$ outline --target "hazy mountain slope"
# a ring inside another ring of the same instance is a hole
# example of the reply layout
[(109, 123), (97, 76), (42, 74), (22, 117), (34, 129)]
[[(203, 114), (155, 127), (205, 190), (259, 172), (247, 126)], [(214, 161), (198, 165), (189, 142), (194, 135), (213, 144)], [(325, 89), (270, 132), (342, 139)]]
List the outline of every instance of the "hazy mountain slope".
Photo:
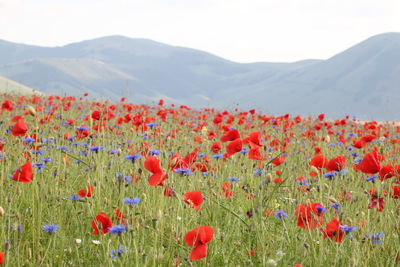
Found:
[(123, 96), (129, 97), (131, 101), (148, 103), (162, 97), (172, 102), (198, 106), (211, 105), (226, 108), (239, 106), (244, 109), (254, 107), (260, 110), (276, 113), (286, 113), (313, 114), (324, 112), (331, 116), (339, 116), (347, 114), (356, 115), (364, 118), (397, 119), (400, 115), (395, 103), (400, 100), (400, 33), (387, 33), (372, 37), (326, 60), (307, 60), (291, 63), (272, 63), (262, 62), (247, 64), (235, 63), (205, 52), (187, 48), (172, 46), (145, 39), (133, 39), (120, 36), (110, 36), (54, 48), (39, 47), (0, 41), (0, 75), (5, 76), (34, 88), (40, 88), (43, 92), (78, 95), (85, 91), (96, 97), (117, 99)]
[(237, 102), (244, 106), (252, 105), (275, 112), (282, 113), (293, 110), (305, 114), (315, 114), (319, 112), (324, 112), (332, 116), (350, 114), (365, 118), (390, 119), (397, 119), (400, 115), (395, 103), (400, 100), (400, 33), (390, 33), (372, 37), (329, 59), (296, 70), (283, 73), (271, 78), (267, 78), (259, 83), (244, 87), (233, 88), (229, 92), (221, 91), (217, 98), (226, 99), (231, 98), (231, 102)]

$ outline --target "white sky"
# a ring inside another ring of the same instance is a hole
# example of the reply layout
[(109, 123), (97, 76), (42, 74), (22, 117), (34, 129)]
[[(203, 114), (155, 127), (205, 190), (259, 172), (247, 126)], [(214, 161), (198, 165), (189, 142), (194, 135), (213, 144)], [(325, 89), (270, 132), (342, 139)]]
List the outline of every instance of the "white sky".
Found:
[(135, 38), (146, 38), (165, 43), (204, 50), (228, 59), (240, 62), (271, 61), (293, 61), (310, 58), (327, 58), (373, 35), (385, 32), (400, 32), (400, 0), (0, 0), (0, 39), (16, 42), (47, 46), (57, 46), (98, 37), (117, 34)]

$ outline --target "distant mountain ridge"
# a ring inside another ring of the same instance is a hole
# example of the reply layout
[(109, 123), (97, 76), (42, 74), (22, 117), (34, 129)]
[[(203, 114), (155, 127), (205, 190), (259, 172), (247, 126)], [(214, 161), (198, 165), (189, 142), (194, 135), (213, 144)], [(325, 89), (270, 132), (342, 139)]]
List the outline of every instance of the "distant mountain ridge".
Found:
[(168, 102), (191, 105), (197, 107), (213, 106), (220, 108), (255, 108), (261, 111), (277, 114), (287, 113), (311, 115), (323, 112), (332, 117), (342, 116), (347, 114), (366, 119), (392, 120), (400, 118), (400, 111), (396, 102), (400, 101), (400, 33), (386, 33), (374, 36), (326, 60), (307, 60), (290, 63), (275, 63), (261, 62), (244, 64), (233, 62), (205, 52), (193, 49), (168, 45), (145, 39), (134, 39), (121, 36), (109, 36), (58, 47), (42, 47), (12, 43), (0, 40), (0, 75), (39, 90), (45, 93), (77, 95), (87, 92), (94, 97), (116, 100), (123, 96), (134, 102), (147, 103), (163, 98)]

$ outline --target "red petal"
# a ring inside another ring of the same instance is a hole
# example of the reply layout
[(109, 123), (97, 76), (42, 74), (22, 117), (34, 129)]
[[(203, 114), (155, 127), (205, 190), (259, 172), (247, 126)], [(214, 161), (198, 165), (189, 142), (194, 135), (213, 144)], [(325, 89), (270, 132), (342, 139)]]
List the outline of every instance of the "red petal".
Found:
[(161, 167), (160, 166), (160, 160), (155, 156), (150, 156), (145, 159), (144, 166), (146, 169), (154, 174), (157, 173), (161, 173), (162, 171)]
[(193, 261), (199, 260), (207, 256), (208, 246), (205, 244), (201, 245), (200, 245), (192, 249), (190, 257)]

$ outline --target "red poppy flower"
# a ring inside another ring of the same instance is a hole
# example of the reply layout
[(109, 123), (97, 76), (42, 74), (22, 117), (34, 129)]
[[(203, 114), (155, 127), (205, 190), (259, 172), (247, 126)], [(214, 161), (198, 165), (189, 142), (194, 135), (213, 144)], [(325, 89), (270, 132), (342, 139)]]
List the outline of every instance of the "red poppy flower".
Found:
[[(312, 203), (308, 204), (303, 204), (299, 205), (296, 211), (297, 221), (297, 225), (305, 229), (309, 230), (314, 229), (322, 225), (324, 220), (323, 221), (324, 207), (319, 203)], [(322, 208), (317, 208), (320, 207)]]
[(94, 111), (93, 111), (91, 115), (91, 118), (94, 120), (100, 120), (101, 114), (102, 113), (98, 110)]
[(248, 154), (248, 158), (252, 160), (264, 160), (264, 159), (261, 154), (260, 149), (258, 146), (257, 148), (251, 149), (249, 150)]
[(224, 197), (229, 198), (233, 196), (233, 191), (230, 190), (232, 186), (230, 183), (224, 183), (222, 186), (222, 191), (221, 195), (226, 196)]
[(370, 201), (369, 206), (368, 204), (368, 209), (373, 209), (378, 206), (378, 211), (381, 212), (383, 211), (384, 207), (384, 198), (380, 198), (375, 196), (373, 196)]
[(344, 231), (338, 226), (341, 224), (338, 217), (334, 217), (326, 226), (326, 229), (320, 229), (324, 234), (324, 239), (326, 239), (328, 237), (333, 241), (340, 243), (341, 243), (344, 235)]
[(4, 252), (0, 252), (0, 264), (4, 264)]
[(225, 158), (227, 158), (235, 154), (236, 153), (240, 152), (242, 150), (242, 146), (243, 144), (241, 139), (235, 139), (235, 140), (229, 143), (226, 147), (226, 153), (224, 155)]
[(249, 133), (249, 137), (247, 137), (244, 141), (245, 144), (248, 144), (252, 147), (250, 148), (258, 147), (262, 147), (261, 136), (261, 132), (257, 131), (255, 132), (253, 132)]
[(202, 192), (198, 191), (191, 191), (193, 192), (188, 192), (184, 194), (184, 202), (192, 206), (194, 209), (199, 210), (200, 210), (200, 206), (203, 200), (202, 196)]
[(364, 136), (359, 140), (369, 143), (367, 142), (371, 142), (377, 137), (373, 135), (366, 135)]
[(238, 130), (234, 129), (236, 130), (230, 130), (226, 132), (222, 135), (220, 139), (222, 141), (220, 142), (225, 142), (232, 141), (236, 139), (240, 138), (240, 134)]
[(2, 104), (2, 105), (1, 109), (4, 110), (12, 111), (13, 109), (13, 103), (9, 100), (5, 100)]
[(28, 130), (28, 127), (24, 120), (25, 119), (19, 119), (15, 125), (13, 127), (11, 131), (13, 136), (24, 136)]
[(380, 180), (385, 180), (395, 176), (395, 170), (391, 163), (387, 163), (389, 164), (382, 166), (379, 172)]
[(161, 168), (160, 164), (160, 160), (155, 156), (148, 156), (145, 160), (144, 164), (145, 168), (153, 174), (149, 177), (148, 181), (151, 186), (155, 186), (160, 185), (160, 186), (164, 185), (164, 182), (166, 178), (166, 174)]
[(285, 157), (283, 156), (279, 156), (275, 158), (272, 162), (272, 164), (276, 165), (274, 166), (279, 166), (283, 163), (285, 162)]
[(393, 186), (392, 189), (392, 198), (397, 199), (399, 199), (400, 197), (400, 186)]
[(28, 161), (16, 170), (14, 174), (12, 179), (15, 181), (17, 181), (25, 183), (29, 183), (32, 181), (33, 177), (32, 166), (31, 162)]
[(127, 224), (127, 221), (125, 216), (122, 212), (121, 210), (117, 209), (114, 210), (115, 215), (114, 219), (117, 221), (119, 221), (123, 224), (125, 224), (123, 225)]
[(222, 146), (221, 142), (214, 142), (211, 147), (211, 151), (214, 153), (217, 153), (221, 150)]
[(343, 156), (339, 156), (337, 157), (332, 159), (327, 163), (326, 168), (329, 171), (341, 171), (345, 166), (346, 162), (346, 158)]
[(145, 159), (144, 166), (148, 171), (149, 171), (154, 174), (157, 173), (161, 173), (162, 171), (161, 167), (160, 166), (160, 159), (155, 156), (149, 156)]
[(91, 197), (94, 191), (94, 190), (93, 186), (89, 185), (87, 185), (86, 188), (84, 188), (78, 191), (78, 195), (81, 197)]
[(364, 173), (373, 174), (379, 172), (381, 168), (380, 164), (381, 158), (377, 151), (373, 151), (371, 152), (366, 154), (362, 161), (358, 164), (355, 165), (355, 169), (362, 171)]
[(328, 159), (324, 156), (322, 154), (318, 154), (311, 159), (310, 164), (310, 165), (320, 169), (325, 168), (327, 168), (326, 167), (328, 163)]
[(173, 188), (169, 186), (166, 186), (163, 193), (164, 195), (165, 196), (172, 197), (174, 194)]
[(102, 212), (100, 212), (95, 218), (92, 222), (92, 227), (94, 230), (93, 234), (97, 235), (101, 234), (105, 234), (109, 232), (109, 228), (112, 227), (112, 222), (111, 220), (106, 213)]
[(208, 249), (207, 243), (211, 241), (213, 237), (214, 233), (214, 231), (212, 227), (205, 225), (196, 228), (186, 234), (184, 239), (188, 246), (193, 247), (194, 247), (191, 252), (190, 257), (193, 260), (198, 260), (203, 258), (206, 257)]
[(152, 175), (148, 178), (148, 181), (151, 186), (158, 186), (156, 185), (163, 186), (164, 184), (165, 179), (166, 181), (167, 175), (165, 172), (159, 172), (161, 173), (156, 173)]

